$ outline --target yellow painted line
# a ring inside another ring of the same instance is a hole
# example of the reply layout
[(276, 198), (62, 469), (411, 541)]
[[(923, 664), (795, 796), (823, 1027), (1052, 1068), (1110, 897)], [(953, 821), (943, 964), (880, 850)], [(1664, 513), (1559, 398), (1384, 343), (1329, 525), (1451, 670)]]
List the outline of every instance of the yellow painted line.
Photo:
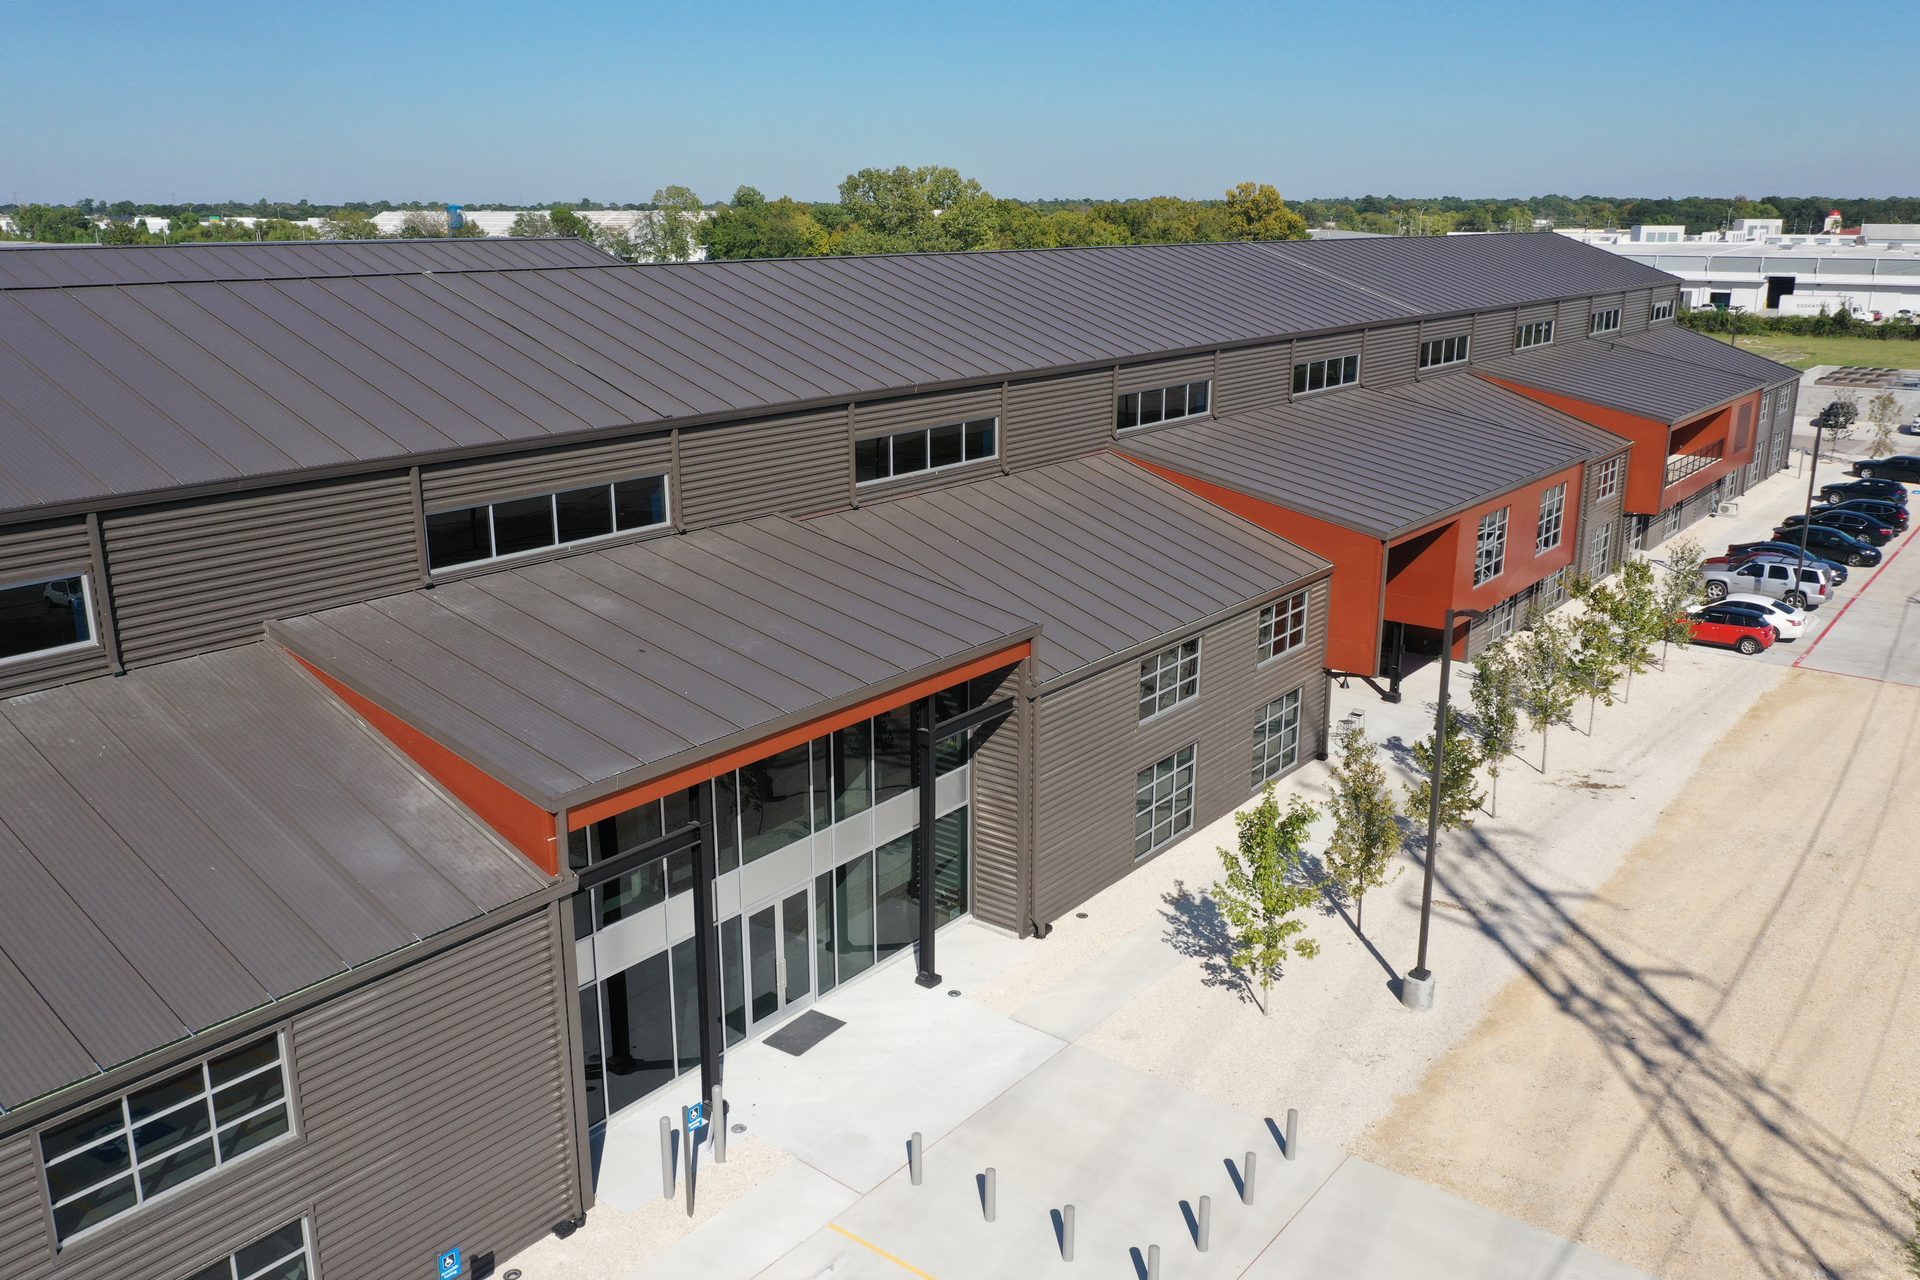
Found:
[(922, 1280), (936, 1280), (933, 1276), (857, 1235), (834, 1223), (828, 1223), (829, 1228), (898, 1266)]

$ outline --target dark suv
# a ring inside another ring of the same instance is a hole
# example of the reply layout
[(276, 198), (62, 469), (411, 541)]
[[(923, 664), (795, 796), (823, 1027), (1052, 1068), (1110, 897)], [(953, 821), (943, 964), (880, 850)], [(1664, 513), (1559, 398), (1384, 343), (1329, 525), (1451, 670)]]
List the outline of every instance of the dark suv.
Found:
[(1883, 478), (1905, 481), (1911, 483), (1920, 483), (1920, 455), (1894, 455), (1883, 458), (1857, 461), (1850, 470), (1852, 474), (1868, 479)]
[(1888, 479), (1861, 479), (1856, 481), (1830, 483), (1822, 486), (1819, 491), (1821, 501), (1830, 503), (1859, 498), (1868, 498), (1891, 502), (1903, 506), (1907, 505), (1907, 495), (1905, 486), (1896, 481)]
[(1774, 540), (1799, 545), (1804, 535), (1806, 548), (1817, 555), (1838, 560), (1855, 567), (1878, 565), (1883, 557), (1878, 549), (1837, 529), (1816, 525), (1782, 526), (1773, 531)]
[[(1897, 530), (1875, 518), (1856, 512), (1831, 511), (1813, 514), (1810, 522), (1815, 526), (1833, 528), (1876, 546), (1883, 546), (1895, 536)], [(1784, 518), (1782, 527), (1795, 527), (1808, 520), (1804, 515), (1796, 514)]]
[(1831, 512), (1853, 512), (1864, 515), (1899, 530), (1907, 529), (1909, 522), (1909, 512), (1905, 506), (1882, 500), (1856, 498), (1830, 505), (1815, 508), (1813, 514), (1817, 516)]

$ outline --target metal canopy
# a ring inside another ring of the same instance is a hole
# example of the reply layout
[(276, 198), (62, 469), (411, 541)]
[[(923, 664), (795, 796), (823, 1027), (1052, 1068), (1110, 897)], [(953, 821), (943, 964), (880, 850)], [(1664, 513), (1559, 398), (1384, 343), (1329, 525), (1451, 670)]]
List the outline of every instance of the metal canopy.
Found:
[(531, 865), (363, 726), (281, 652), (256, 644), (0, 702), (0, 1029), (0, 1112), (12, 1108), (512, 903), (547, 884)]
[(1097, 666), (1330, 570), (1327, 562), (1122, 459), (1103, 454), (815, 518), (809, 525), (846, 546), (948, 583), (968, 596), (1037, 622), (1034, 671), (1041, 686)]
[(269, 624), (269, 634), (305, 660), (534, 802), (556, 812), (773, 734), (1009, 646), (1032, 635), (1032, 623), (932, 579), (843, 546), (789, 518), (772, 517), (560, 558)]

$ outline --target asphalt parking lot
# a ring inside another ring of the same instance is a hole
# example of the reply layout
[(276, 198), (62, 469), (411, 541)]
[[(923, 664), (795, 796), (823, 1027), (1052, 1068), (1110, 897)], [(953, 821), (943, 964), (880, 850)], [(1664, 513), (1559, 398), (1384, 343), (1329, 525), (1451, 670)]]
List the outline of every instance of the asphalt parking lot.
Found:
[(1818, 612), (1824, 615), (1813, 633), (1792, 645), (1776, 646), (1767, 657), (1796, 667), (1920, 687), (1920, 593), (1920, 552), (1908, 551), (1916, 534), (1911, 531), (1885, 547), (1886, 557), (1877, 569), (1859, 573), (1839, 592), (1839, 598)]

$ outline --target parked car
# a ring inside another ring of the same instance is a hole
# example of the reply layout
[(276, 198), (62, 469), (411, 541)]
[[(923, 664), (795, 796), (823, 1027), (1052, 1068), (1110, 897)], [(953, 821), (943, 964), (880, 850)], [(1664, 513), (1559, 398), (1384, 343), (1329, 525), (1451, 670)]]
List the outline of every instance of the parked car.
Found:
[(1734, 648), (1743, 654), (1752, 655), (1770, 647), (1776, 638), (1774, 628), (1750, 614), (1737, 609), (1710, 606), (1685, 616), (1693, 643), (1725, 646)]
[(1783, 601), (1752, 593), (1731, 593), (1718, 603), (1726, 608), (1739, 608), (1751, 613), (1774, 628), (1777, 640), (1794, 641), (1802, 636), (1810, 621), (1810, 616), (1806, 611)]
[(1709, 601), (1717, 602), (1731, 595), (1744, 594), (1783, 600), (1796, 607), (1816, 607), (1831, 597), (1831, 587), (1824, 573), (1819, 569), (1780, 557), (1755, 557), (1737, 564), (1725, 566), (1703, 566), (1702, 587)]
[(1840, 530), (1815, 524), (1808, 526), (1782, 526), (1774, 530), (1773, 537), (1776, 541), (1799, 543), (1804, 535), (1809, 550), (1856, 567), (1878, 565), (1883, 557), (1877, 548)]
[(1920, 483), (1920, 455), (1892, 455), (1884, 458), (1859, 460), (1849, 469), (1851, 474), (1867, 479), (1883, 478), (1913, 483)]
[[(1810, 522), (1816, 526), (1833, 528), (1876, 546), (1882, 546), (1894, 537), (1897, 530), (1875, 519), (1856, 512), (1832, 512), (1813, 516)], [(1782, 527), (1794, 528), (1809, 519), (1803, 514), (1793, 514), (1783, 520)]]
[(1907, 508), (1895, 503), (1872, 499), (1849, 499), (1839, 503), (1814, 508), (1813, 514), (1817, 515), (1832, 511), (1850, 511), (1868, 516), (1903, 532), (1908, 527), (1910, 518)]
[(1821, 486), (1819, 493), (1820, 500), (1826, 504), (1857, 498), (1870, 498), (1892, 502), (1902, 506), (1908, 505), (1906, 487), (1893, 479), (1861, 479), (1852, 481), (1834, 482)]
[(1908, 423), (1901, 424), (1898, 428), (1899, 433), (1916, 436), (1920, 436), (1920, 420), (1916, 420)]
[[(1729, 545), (1727, 556), (1716, 558), (1706, 563), (1735, 562), (1756, 555), (1780, 555), (1798, 562), (1804, 558), (1798, 542), (1763, 541)], [(1804, 559), (1827, 573), (1830, 583), (1835, 586), (1844, 585), (1850, 575), (1845, 565), (1809, 550)]]

